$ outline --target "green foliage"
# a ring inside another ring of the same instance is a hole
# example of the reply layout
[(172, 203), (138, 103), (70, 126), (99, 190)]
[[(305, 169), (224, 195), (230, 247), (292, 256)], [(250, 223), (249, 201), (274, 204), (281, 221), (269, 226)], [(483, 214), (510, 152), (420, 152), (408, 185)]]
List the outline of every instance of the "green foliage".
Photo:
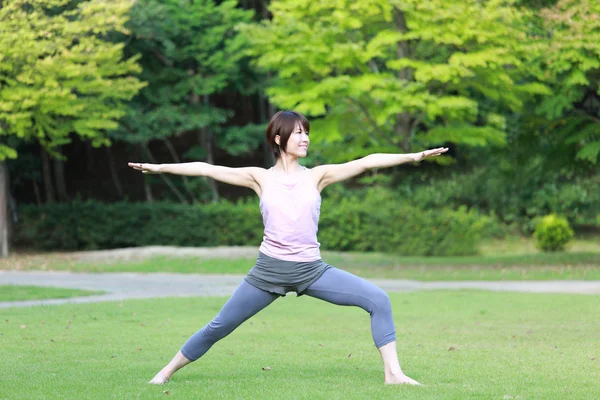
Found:
[(533, 69), (537, 70), (553, 91), (552, 95), (544, 98), (537, 108), (537, 112), (547, 118), (545, 128), (553, 134), (564, 136), (564, 144), (577, 146), (576, 158), (596, 164), (600, 156), (600, 7), (598, 0), (560, 0), (554, 5), (540, 12), (542, 36), (531, 47), (528, 63)]
[(245, 153), (256, 147), (262, 137), (251, 126), (245, 128), (243, 140), (236, 141), (243, 128), (237, 127), (230, 130), (221, 126), (231, 119), (233, 111), (227, 107), (217, 106), (214, 96), (229, 93), (228, 90), (243, 91), (247, 89), (243, 68), (246, 61), (244, 51), (247, 46), (247, 39), (235, 30), (238, 24), (252, 21), (253, 12), (239, 8), (236, 0), (217, 1), (209, 0), (183, 2), (179, 0), (142, 0), (134, 2), (128, 26), (131, 32), (127, 40), (126, 53), (139, 54), (143, 70), (139, 77), (149, 84), (132, 103), (130, 111), (113, 137), (132, 143), (146, 143), (151, 140), (167, 138), (188, 132), (209, 129), (216, 137), (216, 144), (236, 142), (231, 154)]
[[(104, 204), (93, 202), (79, 202), (41, 206), (26, 206), (21, 209), (21, 220), (15, 227), (14, 243), (18, 246), (48, 250), (71, 250), (112, 248), (153, 245), (202, 246), (233, 245), (258, 246), (262, 239), (262, 222), (256, 201), (233, 203), (222, 202), (200, 206), (194, 206), (165, 203), (143, 204), (124, 203)], [(323, 249), (390, 252), (407, 255), (467, 255), (476, 253), (478, 239), (494, 221), (466, 208), (426, 210), (401, 202), (389, 193), (381, 191), (366, 197), (339, 198), (335, 195), (324, 200), (319, 236)]]
[[(597, 178), (562, 179), (555, 175), (545, 176), (536, 168), (527, 168), (527, 165), (509, 165), (492, 168), (481, 168), (468, 173), (432, 179), (425, 185), (405, 183), (396, 188), (399, 195), (410, 200), (414, 204), (425, 209), (445, 207), (455, 208), (463, 205), (476, 209), (485, 214), (496, 215), (504, 225), (515, 225), (521, 231), (528, 234), (533, 232), (535, 218), (554, 213), (564, 215), (572, 225), (583, 228), (600, 227), (596, 217), (600, 200), (599, 182)], [(504, 232), (500, 229), (492, 232), (496, 236), (502, 236)]]
[(46, 205), (42, 207), (26, 206), (21, 209), (21, 221), (16, 227), (15, 244), (48, 250), (64, 249), (68, 250), (113, 248), (152, 245), (207, 246), (225, 245), (260, 244), (262, 223), (254, 205), (249, 203), (233, 205), (225, 202), (200, 206), (189, 206), (169, 203), (135, 204), (125, 202), (106, 204), (90, 201), (67, 204)]
[[(276, 0), (271, 3), (272, 20), (243, 28), (253, 44), (259, 67), (277, 73), (268, 90), (271, 100), (280, 107), (293, 108), (317, 118), (314, 123), (315, 140), (321, 144), (334, 143), (328, 156), (341, 160), (366, 154), (379, 146), (408, 150), (412, 145), (427, 146), (448, 142), (472, 146), (503, 145), (505, 141), (503, 110), (519, 110), (530, 94), (549, 94), (545, 85), (525, 80), (528, 75), (527, 68), (522, 65), (522, 44), (526, 38), (522, 13), (512, 2), (465, 0), (390, 1), (386, 0), (353, 1), (341, 0), (316, 3), (310, 0)], [(349, 151), (339, 152), (341, 141)], [(484, 97), (489, 104), (482, 106)]]
[(551, 214), (543, 217), (536, 225), (535, 231), (533, 236), (534, 238), (536, 247), (541, 250), (546, 252), (563, 250), (570, 240), (574, 238), (574, 233), (570, 227), (567, 220), (554, 214)]
[(371, 190), (364, 198), (357, 196), (328, 199), (337, 205), (321, 216), (320, 240), (327, 249), (350, 251), (375, 251), (417, 256), (459, 256), (476, 254), (478, 241), (494, 224), (493, 220), (465, 207), (460, 207), (454, 210), (446, 207), (424, 209), (402, 200), (388, 191)]
[[(135, 57), (123, 60), (123, 44), (109, 42), (106, 37), (115, 32), (126, 32), (123, 27), (131, 2), (124, 0), (107, 1), (97, 0), (83, 1), (71, 7), (69, 0), (46, 0), (42, 1), (6, 0), (0, 8), (0, 135), (14, 136), (24, 140), (36, 140), (49, 149), (70, 142), (69, 135), (74, 133), (92, 141), (94, 145), (107, 144), (106, 131), (116, 128), (116, 122), (125, 112), (124, 103), (132, 98), (144, 84), (130, 74), (140, 71)], [(0, 159), (17, 157), (14, 148), (0, 143)]]

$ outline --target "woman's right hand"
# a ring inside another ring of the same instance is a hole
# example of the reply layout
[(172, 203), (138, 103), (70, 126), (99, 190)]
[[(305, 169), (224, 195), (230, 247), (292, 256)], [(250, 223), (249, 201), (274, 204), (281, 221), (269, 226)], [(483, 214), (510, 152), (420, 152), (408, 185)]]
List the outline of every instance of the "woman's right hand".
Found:
[(161, 173), (160, 168), (160, 164), (138, 163), (131, 163), (131, 162), (127, 164), (129, 166), (136, 170), (140, 171), (145, 174), (157, 174)]

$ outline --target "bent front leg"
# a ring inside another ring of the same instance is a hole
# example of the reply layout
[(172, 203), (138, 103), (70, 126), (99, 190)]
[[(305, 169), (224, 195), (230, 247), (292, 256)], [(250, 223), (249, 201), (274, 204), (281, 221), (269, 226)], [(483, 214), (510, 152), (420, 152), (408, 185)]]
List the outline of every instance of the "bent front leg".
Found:
[(371, 317), (371, 329), (374, 342), (377, 348), (381, 347), (396, 340), (396, 332), (393, 320), (390, 299), (386, 292), (371, 282), (342, 270), (335, 268), (330, 268), (314, 283), (306, 290), (305, 294), (337, 305), (350, 306), (357, 306), (368, 312)]

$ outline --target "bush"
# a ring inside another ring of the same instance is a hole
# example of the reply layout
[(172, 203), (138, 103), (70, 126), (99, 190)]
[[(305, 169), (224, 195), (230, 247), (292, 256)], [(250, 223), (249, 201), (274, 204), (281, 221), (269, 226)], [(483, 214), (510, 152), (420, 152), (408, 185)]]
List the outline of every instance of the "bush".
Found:
[[(91, 201), (39, 206), (25, 206), (20, 209), (20, 222), (16, 225), (13, 239), (15, 246), (52, 251), (65, 250), (104, 249), (153, 245), (194, 246), (240, 245), (259, 246), (262, 240), (263, 228), (257, 200), (234, 203), (227, 202), (205, 205), (187, 205), (167, 203), (115, 203), (107, 204)], [(425, 210), (405, 202), (391, 191), (382, 189), (372, 189), (361, 194), (328, 195), (323, 201), (319, 237), (324, 249), (347, 251), (377, 251), (419, 256), (466, 255), (476, 254), (479, 239), (498, 225), (493, 219), (461, 206), (457, 209), (443, 208)]]
[(531, 234), (535, 228), (535, 219), (553, 213), (563, 215), (572, 226), (583, 229), (600, 227), (600, 219), (596, 219), (600, 202), (600, 191), (596, 189), (600, 183), (598, 177), (581, 178), (573, 180), (548, 179), (544, 180), (535, 175), (509, 173), (505, 174), (491, 168), (489, 169), (477, 169), (469, 173), (456, 174), (445, 178), (431, 181), (426, 184), (402, 184), (396, 189), (399, 194), (410, 199), (412, 203), (424, 208), (432, 208), (445, 207), (456, 208), (462, 205), (479, 210), (481, 213), (497, 215), (503, 224), (517, 226), (522, 233)]
[(543, 251), (559, 251), (563, 250), (570, 240), (573, 238), (574, 234), (566, 219), (553, 214), (543, 217), (536, 225), (534, 235), (535, 244), (537, 248)]
[(74, 250), (103, 249), (152, 245), (195, 246), (240, 245), (259, 245), (262, 238), (262, 222), (255, 202), (233, 204), (225, 202), (207, 205), (187, 205), (167, 203), (104, 203), (88, 201), (39, 206), (25, 206), (20, 209), (20, 222), (15, 225), (14, 242), (16, 246), (45, 250)]
[(492, 230), (491, 226), (497, 225), (493, 218), (487, 217), (461, 206), (455, 210), (448, 208), (423, 209), (409, 203), (387, 190), (372, 188), (361, 195), (355, 194), (339, 198), (329, 197), (323, 207), (326, 211), (321, 216), (319, 239), (325, 248), (334, 250), (373, 251), (393, 253), (415, 256), (455, 256), (476, 254), (479, 240)]

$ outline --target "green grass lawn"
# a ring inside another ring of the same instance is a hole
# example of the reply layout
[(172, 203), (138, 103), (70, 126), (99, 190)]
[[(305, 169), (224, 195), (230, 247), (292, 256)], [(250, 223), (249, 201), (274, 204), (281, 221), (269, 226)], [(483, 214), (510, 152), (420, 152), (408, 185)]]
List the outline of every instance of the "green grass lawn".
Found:
[[(569, 257), (559, 254), (524, 256), (489, 257), (486, 264), (480, 259), (474, 259), (472, 264), (460, 258), (430, 258), (423, 262), (423, 258), (402, 257), (384, 254), (324, 252), (323, 259), (330, 264), (366, 278), (412, 279), (424, 281), (455, 280), (600, 280), (600, 253), (578, 254)], [(246, 274), (255, 262), (255, 258), (219, 259), (153, 257), (142, 261), (132, 262), (92, 263), (56, 263), (51, 268), (57, 270), (67, 270), (79, 272), (140, 272), (144, 273), (157, 272), (225, 274)]]
[(213, 317), (227, 299), (223, 298), (195, 298), (131, 301), (78, 305), (6, 309), (0, 312), (0, 398), (13, 399), (135, 399), (169, 398), (240, 399), (385, 399), (392, 398), (437, 399), (600, 399), (600, 349), (597, 344), (600, 327), (598, 297), (582, 295), (546, 295), (460, 291), (437, 291), (391, 294), (402, 366), (408, 375), (423, 383), (422, 387), (384, 386), (380, 359), (371, 339), (368, 314), (357, 308), (334, 306), (311, 298), (290, 296), (278, 300), (216, 345), (200, 360), (180, 372), (165, 387), (145, 384), (172, 356), (189, 336)]
[(73, 289), (46, 287), (32, 286), (8, 285), (0, 285), (0, 301), (13, 301), (30, 300), (49, 299), (68, 298), (80, 296), (86, 296), (104, 293), (100, 291), (89, 291)]
[[(534, 247), (531, 240), (518, 237), (485, 242), (481, 246), (481, 255), (460, 257), (408, 257), (391, 254), (323, 251), (322, 256), (327, 263), (367, 278), (413, 279), (426, 281), (453, 280), (600, 280), (600, 237), (582, 238), (575, 241), (566, 252), (548, 253), (540, 253)], [(110, 261), (84, 262), (76, 260), (73, 254), (53, 254), (41, 256), (26, 256), (0, 260), (0, 269), (39, 270), (64, 270), (80, 272), (162, 272), (185, 273), (246, 274), (254, 264), (256, 257), (226, 259), (155, 257), (141, 261), (120, 262)]]

